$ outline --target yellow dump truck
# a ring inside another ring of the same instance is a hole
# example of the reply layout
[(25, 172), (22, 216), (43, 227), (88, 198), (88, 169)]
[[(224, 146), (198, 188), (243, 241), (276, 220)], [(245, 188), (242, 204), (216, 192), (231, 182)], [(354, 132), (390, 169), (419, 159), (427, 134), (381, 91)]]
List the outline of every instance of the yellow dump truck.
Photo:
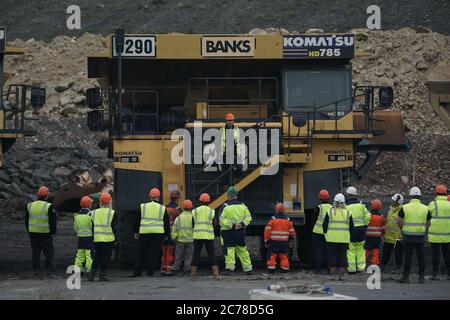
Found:
[[(383, 151), (408, 151), (401, 113), (387, 110), (393, 99), (393, 88), (365, 85), (352, 87), (351, 61), (355, 54), (354, 34), (280, 35), (206, 35), (184, 34), (124, 34), (122, 29), (109, 37), (109, 49), (88, 57), (88, 77), (98, 79), (100, 87), (88, 89), (86, 101), (92, 110), (88, 115), (88, 125), (92, 131), (108, 131), (108, 138), (100, 143), (114, 160), (114, 183), (115, 205), (120, 217), (121, 262), (125, 266), (133, 264), (131, 222), (139, 213), (139, 204), (148, 201), (148, 192), (153, 186), (161, 189), (164, 204), (169, 201), (169, 192), (177, 188), (184, 198), (192, 199), (195, 205), (201, 192), (208, 192), (212, 198), (211, 208), (219, 209), (226, 199), (226, 186), (235, 185), (239, 191), (239, 197), (250, 209), (254, 220), (246, 231), (249, 236), (260, 236), (278, 201), (284, 202), (288, 214), (295, 223), (298, 233), (298, 254), (302, 261), (311, 261), (311, 230), (316, 218), (312, 212), (317, 205), (319, 189), (327, 188), (333, 196), (352, 180), (361, 178)], [(211, 161), (223, 158), (221, 150), (211, 146), (222, 138), (216, 134), (225, 126), (224, 116), (232, 112), (236, 118), (235, 125), (240, 131), (241, 162), (239, 168), (230, 161)], [(359, 152), (366, 159), (357, 164), (356, 157)]]
[(4, 85), (10, 76), (8, 73), (4, 72), (4, 59), (6, 55), (20, 55), (25, 52), (18, 48), (10, 47), (6, 46), (6, 29), (0, 26), (0, 168), (3, 163), (3, 153), (7, 152), (17, 139), (36, 134), (33, 130), (27, 130), (25, 127), (25, 110), (30, 104), (34, 109), (42, 108), (45, 102), (45, 89), (39, 87), (22, 84), (10, 84), (5, 90)]

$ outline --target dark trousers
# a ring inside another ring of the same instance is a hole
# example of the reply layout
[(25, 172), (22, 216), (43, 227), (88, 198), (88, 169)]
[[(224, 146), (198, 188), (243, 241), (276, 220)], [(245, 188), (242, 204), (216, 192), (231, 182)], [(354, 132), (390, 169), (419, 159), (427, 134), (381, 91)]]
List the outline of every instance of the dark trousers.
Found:
[(139, 244), (137, 261), (136, 262), (134, 272), (138, 274), (141, 273), (145, 266), (148, 274), (152, 274), (156, 268), (158, 261), (160, 257), (160, 252), (164, 237), (164, 234), (139, 234)]
[(442, 253), (447, 270), (449, 270), (450, 268), (450, 243), (431, 243), (432, 253), (432, 262), (433, 270), (439, 271), (440, 257), (440, 253), (442, 250)]
[(400, 269), (403, 261), (403, 245), (402, 241), (397, 241), (395, 245), (390, 243), (384, 243), (382, 253), (382, 259), (381, 263), (382, 267), (384, 267), (388, 265), (391, 256), (393, 251), (394, 251), (394, 255), (395, 267)]
[(425, 272), (425, 268), (424, 247), (424, 243), (408, 242), (404, 242), (405, 263), (403, 272), (404, 276), (409, 276), (411, 266), (413, 249), (415, 249), (417, 255), (419, 268), (419, 275), (423, 275)]
[(313, 233), (314, 252), (315, 258), (315, 270), (316, 272), (320, 272), (322, 268), (323, 264), (328, 265), (328, 261), (327, 243), (324, 235), (323, 234), (319, 234)]
[(93, 270), (101, 269), (99, 270), (103, 271), (107, 271), (110, 261), (112, 253), (114, 246), (114, 242), (95, 242), (94, 245), (95, 252), (94, 253), (94, 257), (92, 267)]
[(328, 263), (330, 268), (347, 268), (348, 266), (347, 253), (348, 248), (348, 244), (344, 243), (339, 243), (327, 242), (328, 256)]
[(198, 240), (194, 239), (194, 249), (193, 258), (191, 264), (191, 266), (198, 266), (199, 264), (200, 257), (203, 246), (205, 246), (208, 256), (209, 265), (212, 266), (218, 265), (217, 264), (215, 252), (215, 245), (214, 240)]
[(45, 257), (45, 265), (46, 269), (50, 271), (54, 271), (53, 261), (54, 253), (53, 240), (52, 235), (48, 234), (33, 233), (29, 233), (32, 251), (32, 264), (34, 269), (40, 269), (40, 256), (42, 251)]

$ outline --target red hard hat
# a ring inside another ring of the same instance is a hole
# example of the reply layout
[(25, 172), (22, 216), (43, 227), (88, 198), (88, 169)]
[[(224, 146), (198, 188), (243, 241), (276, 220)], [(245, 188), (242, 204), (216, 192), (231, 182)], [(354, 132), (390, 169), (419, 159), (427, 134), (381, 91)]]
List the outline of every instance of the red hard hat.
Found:
[(319, 199), (324, 200), (328, 200), (330, 197), (329, 192), (327, 190), (323, 189), (321, 191), (320, 189), (319, 195)]
[(281, 203), (277, 203), (275, 207), (276, 212), (283, 212), (285, 211), (285, 207), (283, 203), (279, 202)]
[(178, 190), (174, 190), (170, 192), (170, 198), (174, 199), (178, 199), (180, 196), (180, 192)]
[(183, 201), (182, 204), (182, 208), (188, 210), (192, 209), (193, 205), (191, 200), (187, 199)]
[(437, 185), (435, 189), (436, 194), (445, 194), (443, 195), (447, 194), (447, 188), (443, 185)]
[(38, 189), (37, 196), (40, 197), (47, 197), (49, 194), (49, 190), (46, 186), (42, 186)]
[(228, 113), (227, 115), (226, 113), (225, 119), (226, 121), (230, 121), (235, 120), (235, 117), (233, 113)]
[(379, 199), (375, 199), (371, 201), (371, 208), (374, 210), (381, 210), (382, 208), (382, 203)]
[(88, 196), (85, 196), (81, 198), (80, 202), (80, 206), (83, 208), (90, 208), (91, 204), (92, 206), (93, 200), (92, 198)]
[(160, 190), (156, 188), (152, 188), (149, 193), (149, 197), (152, 198), (156, 198), (160, 197)]
[(205, 193), (201, 194), (199, 199), (201, 202), (208, 203), (210, 202), (210, 197), (208, 193)]
[(112, 198), (110, 194), (106, 192), (102, 192), (99, 199), (100, 203), (101, 204), (105, 204), (111, 201), (112, 199)]

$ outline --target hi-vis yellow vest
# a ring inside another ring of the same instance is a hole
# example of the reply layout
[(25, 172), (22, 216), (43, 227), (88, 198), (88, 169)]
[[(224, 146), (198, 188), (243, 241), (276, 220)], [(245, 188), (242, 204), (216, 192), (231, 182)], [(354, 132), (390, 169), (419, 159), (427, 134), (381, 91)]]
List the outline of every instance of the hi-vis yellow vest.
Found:
[(77, 213), (74, 217), (74, 228), (77, 235), (77, 237), (91, 237), (92, 235), (92, 219), (90, 215), (91, 214), (81, 214)]
[(350, 220), (351, 214), (349, 210), (338, 208), (331, 207), (327, 214), (329, 218), (328, 223), (328, 227), (327, 232), (325, 236), (327, 242), (338, 243), (350, 243)]
[(45, 201), (38, 200), (28, 204), (27, 209), (29, 214), (28, 227), (28, 231), (31, 233), (42, 233), (46, 234), (50, 233), (49, 219), (48, 212), (50, 205), (51, 204)]
[(183, 243), (193, 243), (193, 218), (191, 212), (187, 211), (184, 211), (175, 219), (171, 233), (171, 237), (178, 242)]
[(353, 218), (354, 227), (356, 227), (367, 226), (370, 222), (371, 215), (364, 204), (362, 203), (357, 203), (353, 204), (350, 204), (345, 207), (351, 212), (352, 220)]
[(142, 234), (164, 234), (164, 222), (165, 206), (158, 203), (154, 201), (141, 205), (141, 219), (139, 233)]
[(313, 229), (313, 233), (319, 234), (323, 234), (323, 223), (325, 215), (329, 210), (332, 206), (331, 204), (327, 203), (322, 203), (318, 205), (319, 210), (319, 214), (316, 222)]
[(202, 239), (207, 240), (214, 240), (214, 233), (213, 220), (215, 216), (215, 210), (205, 205), (202, 205), (192, 211), (192, 215), (194, 219), (194, 233), (193, 235), (194, 239), (198, 240)]
[(402, 205), (400, 205), (396, 207), (391, 206), (387, 214), (386, 228), (385, 237), (385, 241), (386, 243), (395, 244), (398, 239), (402, 239), (402, 235), (401, 230), (397, 223), (397, 220), (398, 214), (402, 208)]
[(112, 222), (115, 212), (113, 209), (109, 208), (102, 207), (91, 212), (91, 216), (93, 221), (94, 227), (94, 242), (111, 242), (115, 241), (115, 237), (111, 226)]
[(450, 201), (448, 201), (446, 196), (437, 196), (436, 199), (429, 204), (429, 210), (432, 217), (430, 226), (428, 232), (428, 241), (432, 243), (450, 243)]
[(402, 230), (403, 235), (411, 235), (413, 236), (420, 235), (418, 236), (425, 235), (426, 231), (426, 227), (428, 211), (428, 207), (424, 205), (417, 199), (413, 199), (407, 204), (403, 205), (404, 218), (404, 222)]

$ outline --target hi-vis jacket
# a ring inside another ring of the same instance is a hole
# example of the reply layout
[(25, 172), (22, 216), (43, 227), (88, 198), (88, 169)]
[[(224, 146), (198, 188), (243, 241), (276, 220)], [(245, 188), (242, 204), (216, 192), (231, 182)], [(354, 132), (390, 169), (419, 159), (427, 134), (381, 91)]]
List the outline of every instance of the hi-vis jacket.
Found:
[(285, 214), (276, 213), (271, 219), (268, 223), (265, 228), (264, 235), (264, 241), (282, 241), (286, 242), (295, 237), (296, 234), (293, 223)]

